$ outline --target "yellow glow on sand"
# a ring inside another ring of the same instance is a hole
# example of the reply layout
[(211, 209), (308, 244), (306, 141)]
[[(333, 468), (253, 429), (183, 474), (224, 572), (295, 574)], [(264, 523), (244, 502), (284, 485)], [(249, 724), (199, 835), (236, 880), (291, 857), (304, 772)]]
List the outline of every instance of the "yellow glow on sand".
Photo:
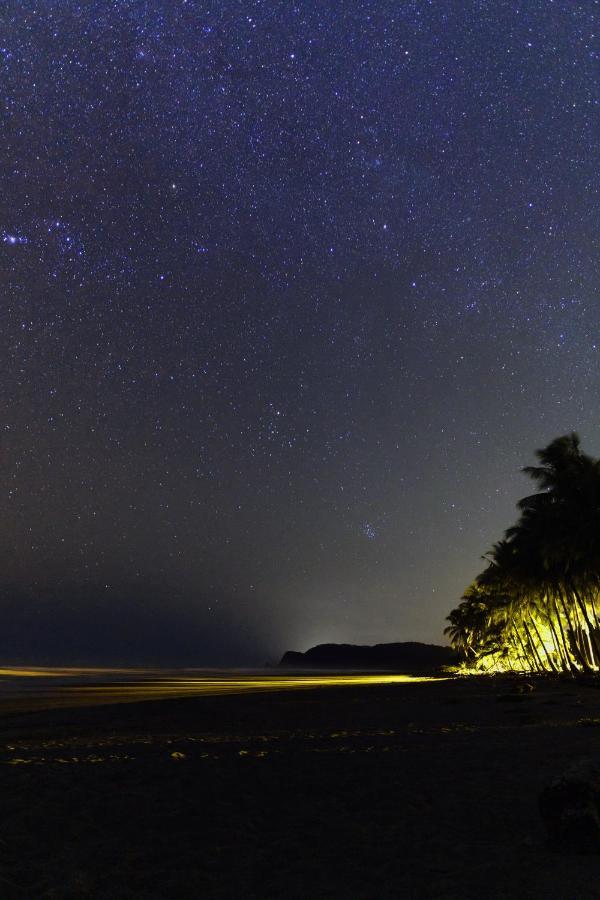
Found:
[(0, 667), (0, 678), (5, 677), (18, 678), (22, 677), (29, 678), (77, 677), (98, 675), (129, 674), (137, 671), (142, 674), (150, 670), (141, 669), (137, 669), (97, 667), (27, 667), (15, 666), (13, 667)]
[[(15, 705), (31, 710), (36, 709), (122, 703), (201, 696), (347, 687), (364, 687), (447, 680), (438, 678), (397, 674), (299, 674), (201, 674), (195, 676), (187, 672), (169, 673), (160, 678), (160, 670), (150, 670), (12, 667), (0, 669), (0, 686), (13, 689), (5, 694), (5, 703), (0, 692), (0, 708)], [(84, 679), (93, 683), (75, 684), (42, 684), (43, 679), (59, 679)], [(25, 693), (19, 694), (18, 682), (15, 690), (14, 680), (22, 678), (29, 682)], [(40, 681), (39, 689), (30, 681), (37, 677)], [(2, 677), (7, 679), (2, 686)]]

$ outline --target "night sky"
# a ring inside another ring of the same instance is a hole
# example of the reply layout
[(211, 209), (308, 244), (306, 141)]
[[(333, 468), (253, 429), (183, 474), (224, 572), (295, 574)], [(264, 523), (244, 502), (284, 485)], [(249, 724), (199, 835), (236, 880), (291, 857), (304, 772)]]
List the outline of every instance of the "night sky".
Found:
[(10, 661), (145, 661), (193, 664), (254, 664), (323, 641), (442, 640), (444, 618), (481, 565), (480, 556), (515, 518), (514, 502), (530, 489), (520, 469), (552, 437), (576, 429), (587, 452), (600, 455), (600, 309), (598, 295), (598, 2), (567, 0), (162, 0), (5, 0), (0, 13), (0, 239), (1, 431), (0, 653)]

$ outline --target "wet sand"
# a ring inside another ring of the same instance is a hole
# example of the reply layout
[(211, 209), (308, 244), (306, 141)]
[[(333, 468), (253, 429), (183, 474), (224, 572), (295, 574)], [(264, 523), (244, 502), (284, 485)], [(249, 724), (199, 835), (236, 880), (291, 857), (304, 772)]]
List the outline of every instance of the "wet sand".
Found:
[(144, 701), (209, 696), (338, 687), (377, 686), (405, 683), (419, 683), (433, 680), (430, 676), (383, 673), (343, 673), (279, 670), (233, 670), (90, 668), (35, 668), (14, 667), (0, 669), (0, 717), (8, 713), (12, 714), (63, 708), (136, 703)]
[(0, 897), (10, 898), (299, 898), (555, 898), (575, 900), (600, 897), (600, 856), (560, 856), (546, 849), (536, 798), (547, 780), (577, 756), (600, 757), (600, 689), (579, 684), (540, 682), (531, 695), (509, 695), (511, 683), (497, 679), (473, 678), (441, 682), (375, 684), (221, 695), (200, 695), (127, 704), (65, 707), (31, 712), (6, 708), (0, 719), (0, 776), (2, 780), (3, 826), (0, 832)]

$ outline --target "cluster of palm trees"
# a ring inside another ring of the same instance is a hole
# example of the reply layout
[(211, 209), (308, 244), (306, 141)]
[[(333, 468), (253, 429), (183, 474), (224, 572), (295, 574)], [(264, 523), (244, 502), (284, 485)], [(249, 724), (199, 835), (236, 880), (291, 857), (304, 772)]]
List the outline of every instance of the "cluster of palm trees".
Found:
[(578, 436), (573, 433), (556, 439), (536, 454), (540, 465), (523, 469), (535, 482), (540, 491), (519, 501), (520, 516), (517, 522), (484, 558), (488, 565), (465, 592), (460, 603), (448, 616), (449, 625), (445, 630), (455, 648), (460, 651), (466, 667), (490, 671), (550, 672), (559, 673), (594, 672), (600, 670), (600, 461), (582, 453)]

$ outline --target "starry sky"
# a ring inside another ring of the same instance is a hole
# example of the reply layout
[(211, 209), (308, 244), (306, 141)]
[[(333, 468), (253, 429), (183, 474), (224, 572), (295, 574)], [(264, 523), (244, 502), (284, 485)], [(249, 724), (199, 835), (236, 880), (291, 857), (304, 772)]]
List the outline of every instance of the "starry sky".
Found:
[(589, 453), (600, 454), (600, 310), (598, 294), (598, 2), (585, 0), (57, 0), (5, 0), (0, 11), (0, 248), (1, 430), (0, 653), (10, 660), (257, 664), (322, 641), (442, 640), (444, 617), (481, 566), (480, 556), (514, 519), (514, 504), (529, 488), (519, 469), (550, 439), (575, 428)]

